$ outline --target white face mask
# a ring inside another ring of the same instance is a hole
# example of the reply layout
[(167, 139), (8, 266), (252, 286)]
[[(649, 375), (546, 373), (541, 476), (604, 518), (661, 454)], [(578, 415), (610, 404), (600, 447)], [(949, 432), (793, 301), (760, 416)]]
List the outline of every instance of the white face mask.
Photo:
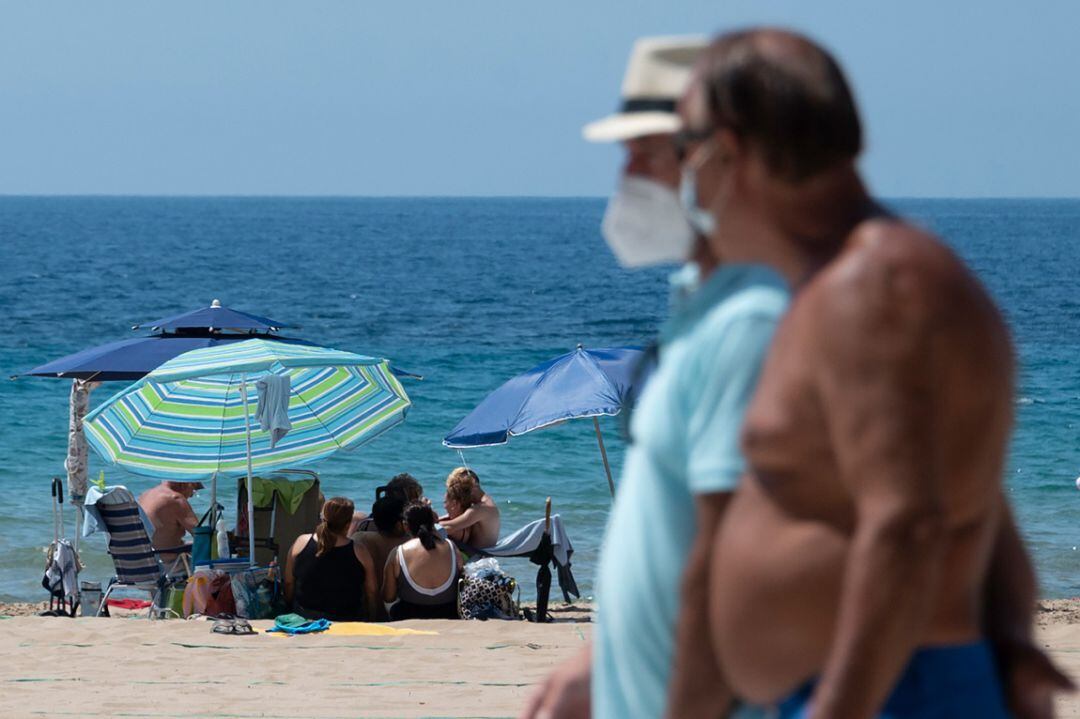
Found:
[(717, 221), (712, 213), (698, 205), (698, 200), (696, 182), (696, 170), (713, 154), (710, 147), (703, 158), (692, 165), (688, 163), (682, 170), (680, 189), (680, 204), (688, 222), (696, 232), (706, 238), (710, 237), (715, 233), (717, 226)]
[(602, 225), (602, 234), (619, 263), (625, 267), (641, 267), (653, 265), (684, 262), (688, 259), (694, 246), (695, 238), (674, 190), (652, 180), (631, 175), (623, 178), (616, 193), (609, 201)]

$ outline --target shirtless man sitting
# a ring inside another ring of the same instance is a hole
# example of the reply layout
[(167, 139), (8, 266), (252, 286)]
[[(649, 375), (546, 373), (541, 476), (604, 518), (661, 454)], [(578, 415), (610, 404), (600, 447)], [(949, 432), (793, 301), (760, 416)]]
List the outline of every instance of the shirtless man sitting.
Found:
[(481, 489), (478, 477), (471, 469), (460, 467), (453, 470), (448, 476), (446, 497), (444, 505), (448, 514), (438, 519), (439, 523), (446, 531), (448, 537), (458, 543), (478, 548), (492, 547), (498, 542), (500, 529), (500, 515), (499, 510), (493, 499)]
[[(405, 525), (404, 514), (405, 504), (400, 496), (389, 494), (377, 498), (372, 508), (371, 518), (374, 529), (356, 532), (350, 535), (355, 542), (366, 549), (371, 554), (379, 582), (378, 593), (382, 595), (383, 568), (387, 559), (396, 548), (410, 539)], [(379, 617), (386, 615), (381, 603), (377, 607)]]
[[(155, 549), (164, 549), (180, 547), (184, 544), (184, 535), (196, 526), (197, 519), (190, 505), (189, 500), (197, 490), (203, 488), (203, 484), (199, 482), (186, 482), (162, 481), (160, 484), (142, 493), (137, 501), (152, 523), (154, 531), (150, 541)], [(159, 554), (163, 562), (173, 562), (177, 554)]]
[[(795, 294), (788, 314), (779, 326), (744, 426), (743, 445), (749, 467), (715, 536), (698, 539), (713, 544), (708, 611), (691, 640), (709, 635), (724, 679), (736, 697), (779, 708), (779, 717), (1007, 717), (1004, 693), (1020, 717), (1050, 716), (1050, 688), (1069, 685), (1034, 648), (1031, 635), (1033, 576), (1003, 493), (1002, 472), (1013, 416), (1014, 361), (1006, 327), (987, 293), (957, 257), (935, 237), (878, 207), (871, 199), (854, 166), (862, 144), (860, 123), (851, 93), (835, 60), (804, 37), (772, 29), (722, 35), (707, 52), (683, 101), (687, 171), (696, 181), (692, 211), (714, 216), (719, 233), (711, 239), (727, 262), (765, 262), (785, 275)], [(1019, 657), (1025, 669), (1010, 669), (1003, 692), (994, 655), (1006, 665)], [(673, 699), (674, 715), (691, 715), (684, 695)], [(675, 674), (696, 670), (678, 657), (694, 655), (679, 647)]]

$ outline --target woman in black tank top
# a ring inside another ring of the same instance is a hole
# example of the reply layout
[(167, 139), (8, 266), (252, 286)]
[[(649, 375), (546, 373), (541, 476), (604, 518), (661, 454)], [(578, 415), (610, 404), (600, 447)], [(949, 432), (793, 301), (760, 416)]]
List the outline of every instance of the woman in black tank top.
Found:
[(295, 613), (310, 619), (324, 618), (334, 621), (361, 621), (375, 617), (377, 594), (377, 577), (370, 552), (346, 537), (353, 516), (354, 508), (352, 501), (340, 496), (327, 500), (322, 511), (323, 520), (318, 526), (314, 534), (301, 535), (290, 550), (285, 579), (285, 598), (291, 602)]

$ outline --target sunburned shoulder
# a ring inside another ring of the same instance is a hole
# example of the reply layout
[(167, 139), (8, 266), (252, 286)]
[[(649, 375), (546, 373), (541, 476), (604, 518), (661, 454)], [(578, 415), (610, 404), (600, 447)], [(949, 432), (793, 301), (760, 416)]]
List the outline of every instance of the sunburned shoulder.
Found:
[(959, 285), (967, 284), (968, 273), (954, 253), (932, 234), (900, 219), (886, 218), (869, 220), (855, 228), (842, 251), (807, 287), (808, 298), (824, 305), (840, 306), (856, 314), (875, 313), (882, 310), (911, 317), (936, 312)]

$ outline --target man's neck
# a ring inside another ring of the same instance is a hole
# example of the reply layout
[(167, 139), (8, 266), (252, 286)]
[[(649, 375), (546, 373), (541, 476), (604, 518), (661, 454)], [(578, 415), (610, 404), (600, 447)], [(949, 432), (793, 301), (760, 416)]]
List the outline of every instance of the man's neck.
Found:
[(855, 227), (877, 210), (852, 163), (845, 163), (842, 167), (827, 171), (796, 185), (775, 182), (766, 196), (769, 214), (778, 235), (780, 254), (785, 256), (782, 271), (793, 288), (799, 286), (842, 251)]
[(716, 254), (722, 258), (723, 263), (740, 262), (764, 264), (770, 266), (784, 277), (792, 288), (797, 288), (841, 250), (852, 228), (867, 216), (872, 204), (852, 164), (847, 164), (796, 185), (773, 180), (755, 197), (749, 197), (737, 203), (739, 214), (722, 219), (720, 235), (714, 241)]

